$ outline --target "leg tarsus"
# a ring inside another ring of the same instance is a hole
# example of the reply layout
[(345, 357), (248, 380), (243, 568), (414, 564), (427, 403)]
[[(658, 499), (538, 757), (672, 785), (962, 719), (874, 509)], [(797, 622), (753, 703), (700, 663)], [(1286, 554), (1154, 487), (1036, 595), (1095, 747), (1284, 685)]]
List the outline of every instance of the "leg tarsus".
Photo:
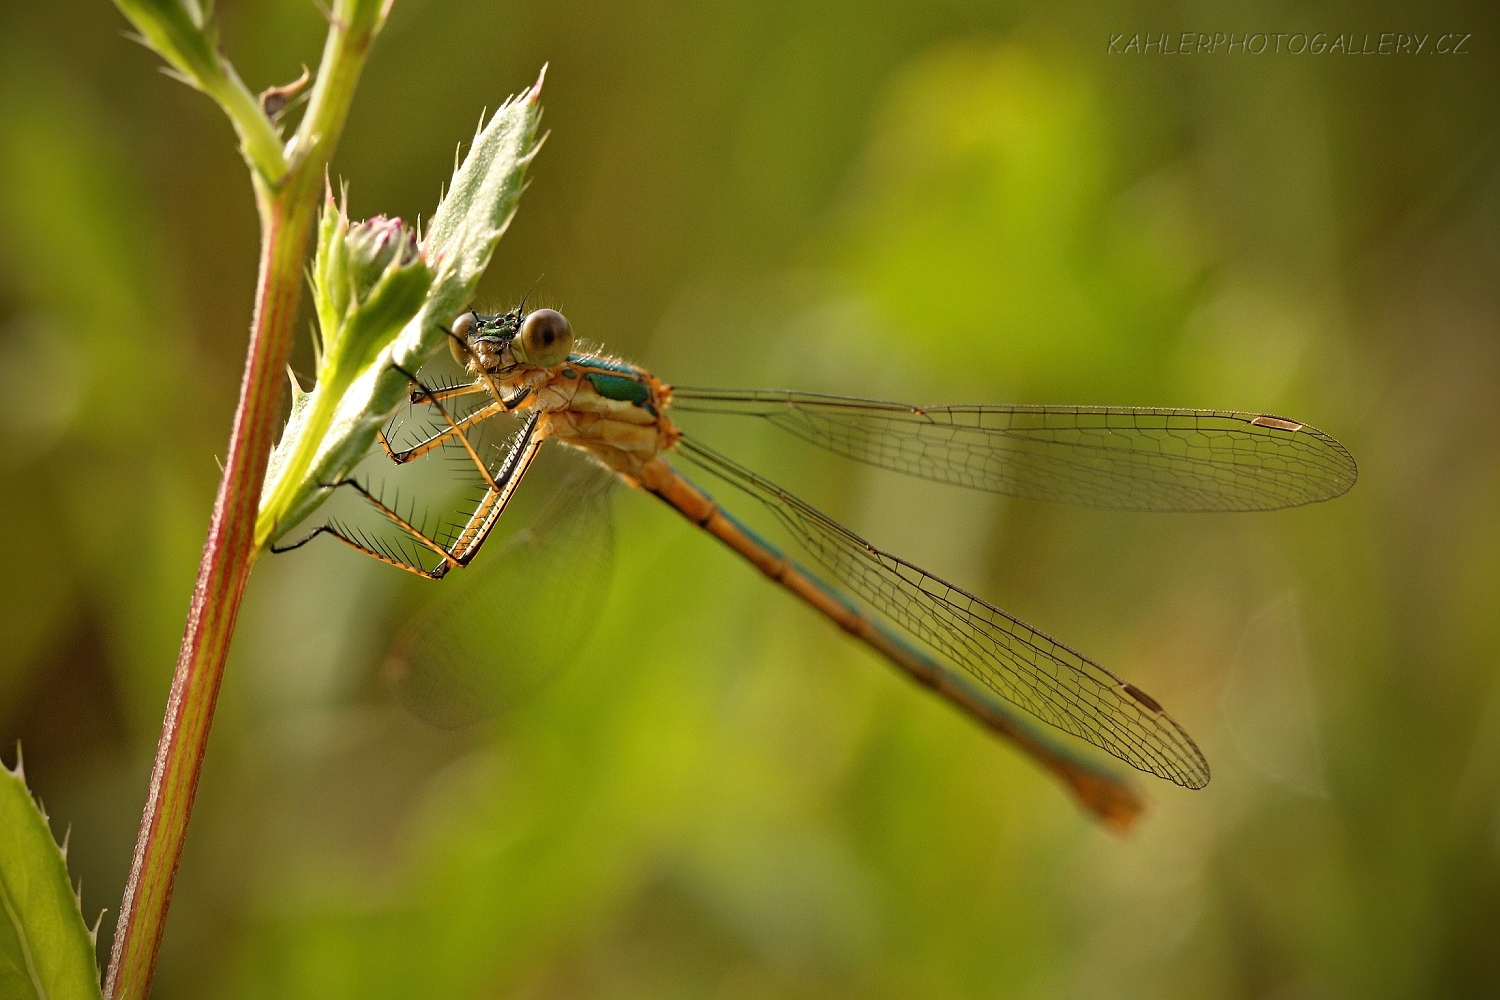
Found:
[(269, 551), (273, 554), (280, 554), (293, 551), (304, 546), (320, 535), (330, 531), (327, 525), (319, 527), (296, 542), (283, 545), (275, 543), (269, 546)]

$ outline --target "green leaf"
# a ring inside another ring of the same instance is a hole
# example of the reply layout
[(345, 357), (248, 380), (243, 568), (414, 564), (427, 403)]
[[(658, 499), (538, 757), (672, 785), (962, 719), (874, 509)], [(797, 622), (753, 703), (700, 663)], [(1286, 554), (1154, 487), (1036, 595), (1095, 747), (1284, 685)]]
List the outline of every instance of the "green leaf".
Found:
[[(278, 132), (232, 66), (218, 51), (217, 28), (196, 0), (115, 0), (116, 5), (138, 31), (140, 41), (163, 57), (171, 68), (168, 73), (211, 96), (227, 114), (240, 139), (243, 156), (267, 183), (275, 185), (285, 176), (288, 167)], [(377, 17), (376, 10), (366, 16)]]
[(391, 338), (384, 335), (387, 331), (403, 329), (422, 307), (432, 284), (432, 275), (422, 261), (390, 270), (374, 287), (369, 296), (351, 316), (345, 327), (338, 346), (340, 351), (335, 361), (355, 371), (365, 371), (374, 363), (380, 349), (389, 345)]
[(28, 792), (19, 761), (14, 773), (0, 765), (0, 997), (48, 1000), (101, 997), (95, 954), (95, 934), (84, 923), (78, 899), (69, 881), (64, 852), (55, 844), (45, 816)]
[[(435, 275), (417, 314), (357, 372), (340, 372), (349, 382), (339, 389), (329, 420), (315, 419), (309, 409), (295, 424), (301, 436), (313, 432), (318, 440), (293, 442), (287, 435), (278, 447), (262, 501), (256, 532), (256, 546), (263, 546), (307, 517), (328, 495), (320, 485), (339, 481), (349, 474), (373, 445), (377, 429), (408, 394), (408, 380), (397, 368), (415, 372), (446, 340), (445, 330), (470, 301), (498, 242), (514, 214), (525, 185), (525, 172), (535, 155), (544, 72), (526, 94), (506, 102), (478, 132), (421, 244), (422, 257)], [(343, 231), (325, 217), (319, 243), (343, 238)], [(288, 457), (286, 452), (316, 446), (315, 454), (306, 462)], [(330, 302), (319, 306), (320, 324), (326, 311), (331, 319), (338, 309)], [(314, 265), (315, 281), (335, 280)], [(329, 258), (329, 271), (348, 266)], [(325, 345), (330, 331), (322, 329)]]
[(206, 89), (205, 81), (217, 79), (223, 72), (216, 49), (213, 27), (197, 4), (187, 0), (115, 0), (116, 5), (140, 32), (143, 41), (166, 60), (191, 85)]
[(349, 308), (349, 284), (347, 274), (347, 250), (345, 240), (349, 225), (346, 208), (347, 185), (336, 205), (331, 192), (327, 193), (320, 219), (312, 275), (313, 298), (318, 324), (314, 344), (318, 352), (319, 366), (321, 370), (323, 352), (327, 339), (338, 331)]
[[(455, 172), (449, 191), (431, 220), (422, 248), (440, 273), (431, 304), (433, 312), (444, 313), (446, 323), (466, 305), (489, 263), (493, 251), (513, 216), (525, 183), (525, 170), (536, 154), (535, 132), (540, 116), (539, 96), (545, 76), (545, 66), (532, 89), (519, 99), (507, 102), (477, 134), (463, 165)], [(439, 340), (435, 326), (425, 337), (415, 337), (411, 348), (431, 352)]]

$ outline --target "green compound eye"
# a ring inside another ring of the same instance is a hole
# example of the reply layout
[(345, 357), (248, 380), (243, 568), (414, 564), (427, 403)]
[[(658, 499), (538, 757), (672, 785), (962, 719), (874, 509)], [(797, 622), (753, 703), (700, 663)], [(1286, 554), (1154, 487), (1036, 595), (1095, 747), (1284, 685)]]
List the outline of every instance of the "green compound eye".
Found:
[(475, 315), (473, 311), (462, 313), (454, 322), (451, 329), (453, 336), (448, 338), (448, 346), (455, 360), (461, 365), (468, 366), (470, 359), (465, 347), (473, 330), (475, 323)]
[(540, 309), (527, 314), (513, 348), (519, 360), (538, 367), (549, 368), (565, 363), (570, 353), (572, 344), (571, 327), (567, 319), (559, 312), (549, 309)]

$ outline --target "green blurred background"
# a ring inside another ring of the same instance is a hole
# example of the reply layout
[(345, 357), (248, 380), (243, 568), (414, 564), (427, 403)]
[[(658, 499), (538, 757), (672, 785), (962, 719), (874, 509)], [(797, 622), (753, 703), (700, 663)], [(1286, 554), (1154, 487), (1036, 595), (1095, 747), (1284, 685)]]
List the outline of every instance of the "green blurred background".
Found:
[[(1155, 805), (1139, 832), (1121, 841), (1092, 826), (1048, 779), (645, 498), (618, 497), (614, 585), (576, 662), (536, 696), (481, 731), (440, 734), (404, 713), (376, 675), (386, 638), (413, 594), (398, 574), (330, 544), (263, 562), (250, 582), (159, 967), (157, 997), (1471, 997), (1500, 994), (1500, 132), (1495, 10), (1486, 5), (1030, 2), (399, 3), (368, 69), (335, 164), (357, 214), (427, 215), (477, 117), (551, 64), (544, 99), (551, 136), (483, 288), (488, 305), (506, 307), (531, 285), (580, 332), (682, 384), (790, 386), (910, 399), (1181, 405), (1283, 412), (1332, 431), (1360, 460), (1360, 483), (1334, 504), (1258, 516), (1144, 516), (1046, 508), (874, 474), (741, 428), (714, 437), (868, 534), (1078, 646), (1160, 698), (1205, 747), (1216, 777), (1198, 794), (1143, 779)], [(29, 778), (70, 840), (87, 912), (113, 925), (236, 393), (255, 276), (257, 220), (229, 127), (207, 99), (161, 76), (105, 0), (9, 1), (0, 12), (0, 509), (7, 531), (0, 582), (0, 747), (23, 741)], [(1144, 31), (1472, 32), (1466, 56), (1110, 55), (1110, 34)], [(223, 42), (252, 88), (286, 81), (317, 56), (324, 24), (307, 0), (222, 4)]]

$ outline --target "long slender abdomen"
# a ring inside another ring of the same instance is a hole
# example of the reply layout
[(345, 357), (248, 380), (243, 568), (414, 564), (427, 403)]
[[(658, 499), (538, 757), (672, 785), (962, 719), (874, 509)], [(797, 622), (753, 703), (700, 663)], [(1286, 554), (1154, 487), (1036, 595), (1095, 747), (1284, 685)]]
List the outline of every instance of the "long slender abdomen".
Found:
[(952, 669), (924, 653), (791, 559), (720, 507), (717, 502), (658, 457), (644, 464), (637, 481), (643, 487), (746, 559), (767, 576), (839, 625), (923, 686), (933, 689), (1059, 777), (1082, 806), (1116, 830), (1129, 829), (1144, 809), (1144, 800), (1128, 785), (1077, 756), (1034, 729)]

